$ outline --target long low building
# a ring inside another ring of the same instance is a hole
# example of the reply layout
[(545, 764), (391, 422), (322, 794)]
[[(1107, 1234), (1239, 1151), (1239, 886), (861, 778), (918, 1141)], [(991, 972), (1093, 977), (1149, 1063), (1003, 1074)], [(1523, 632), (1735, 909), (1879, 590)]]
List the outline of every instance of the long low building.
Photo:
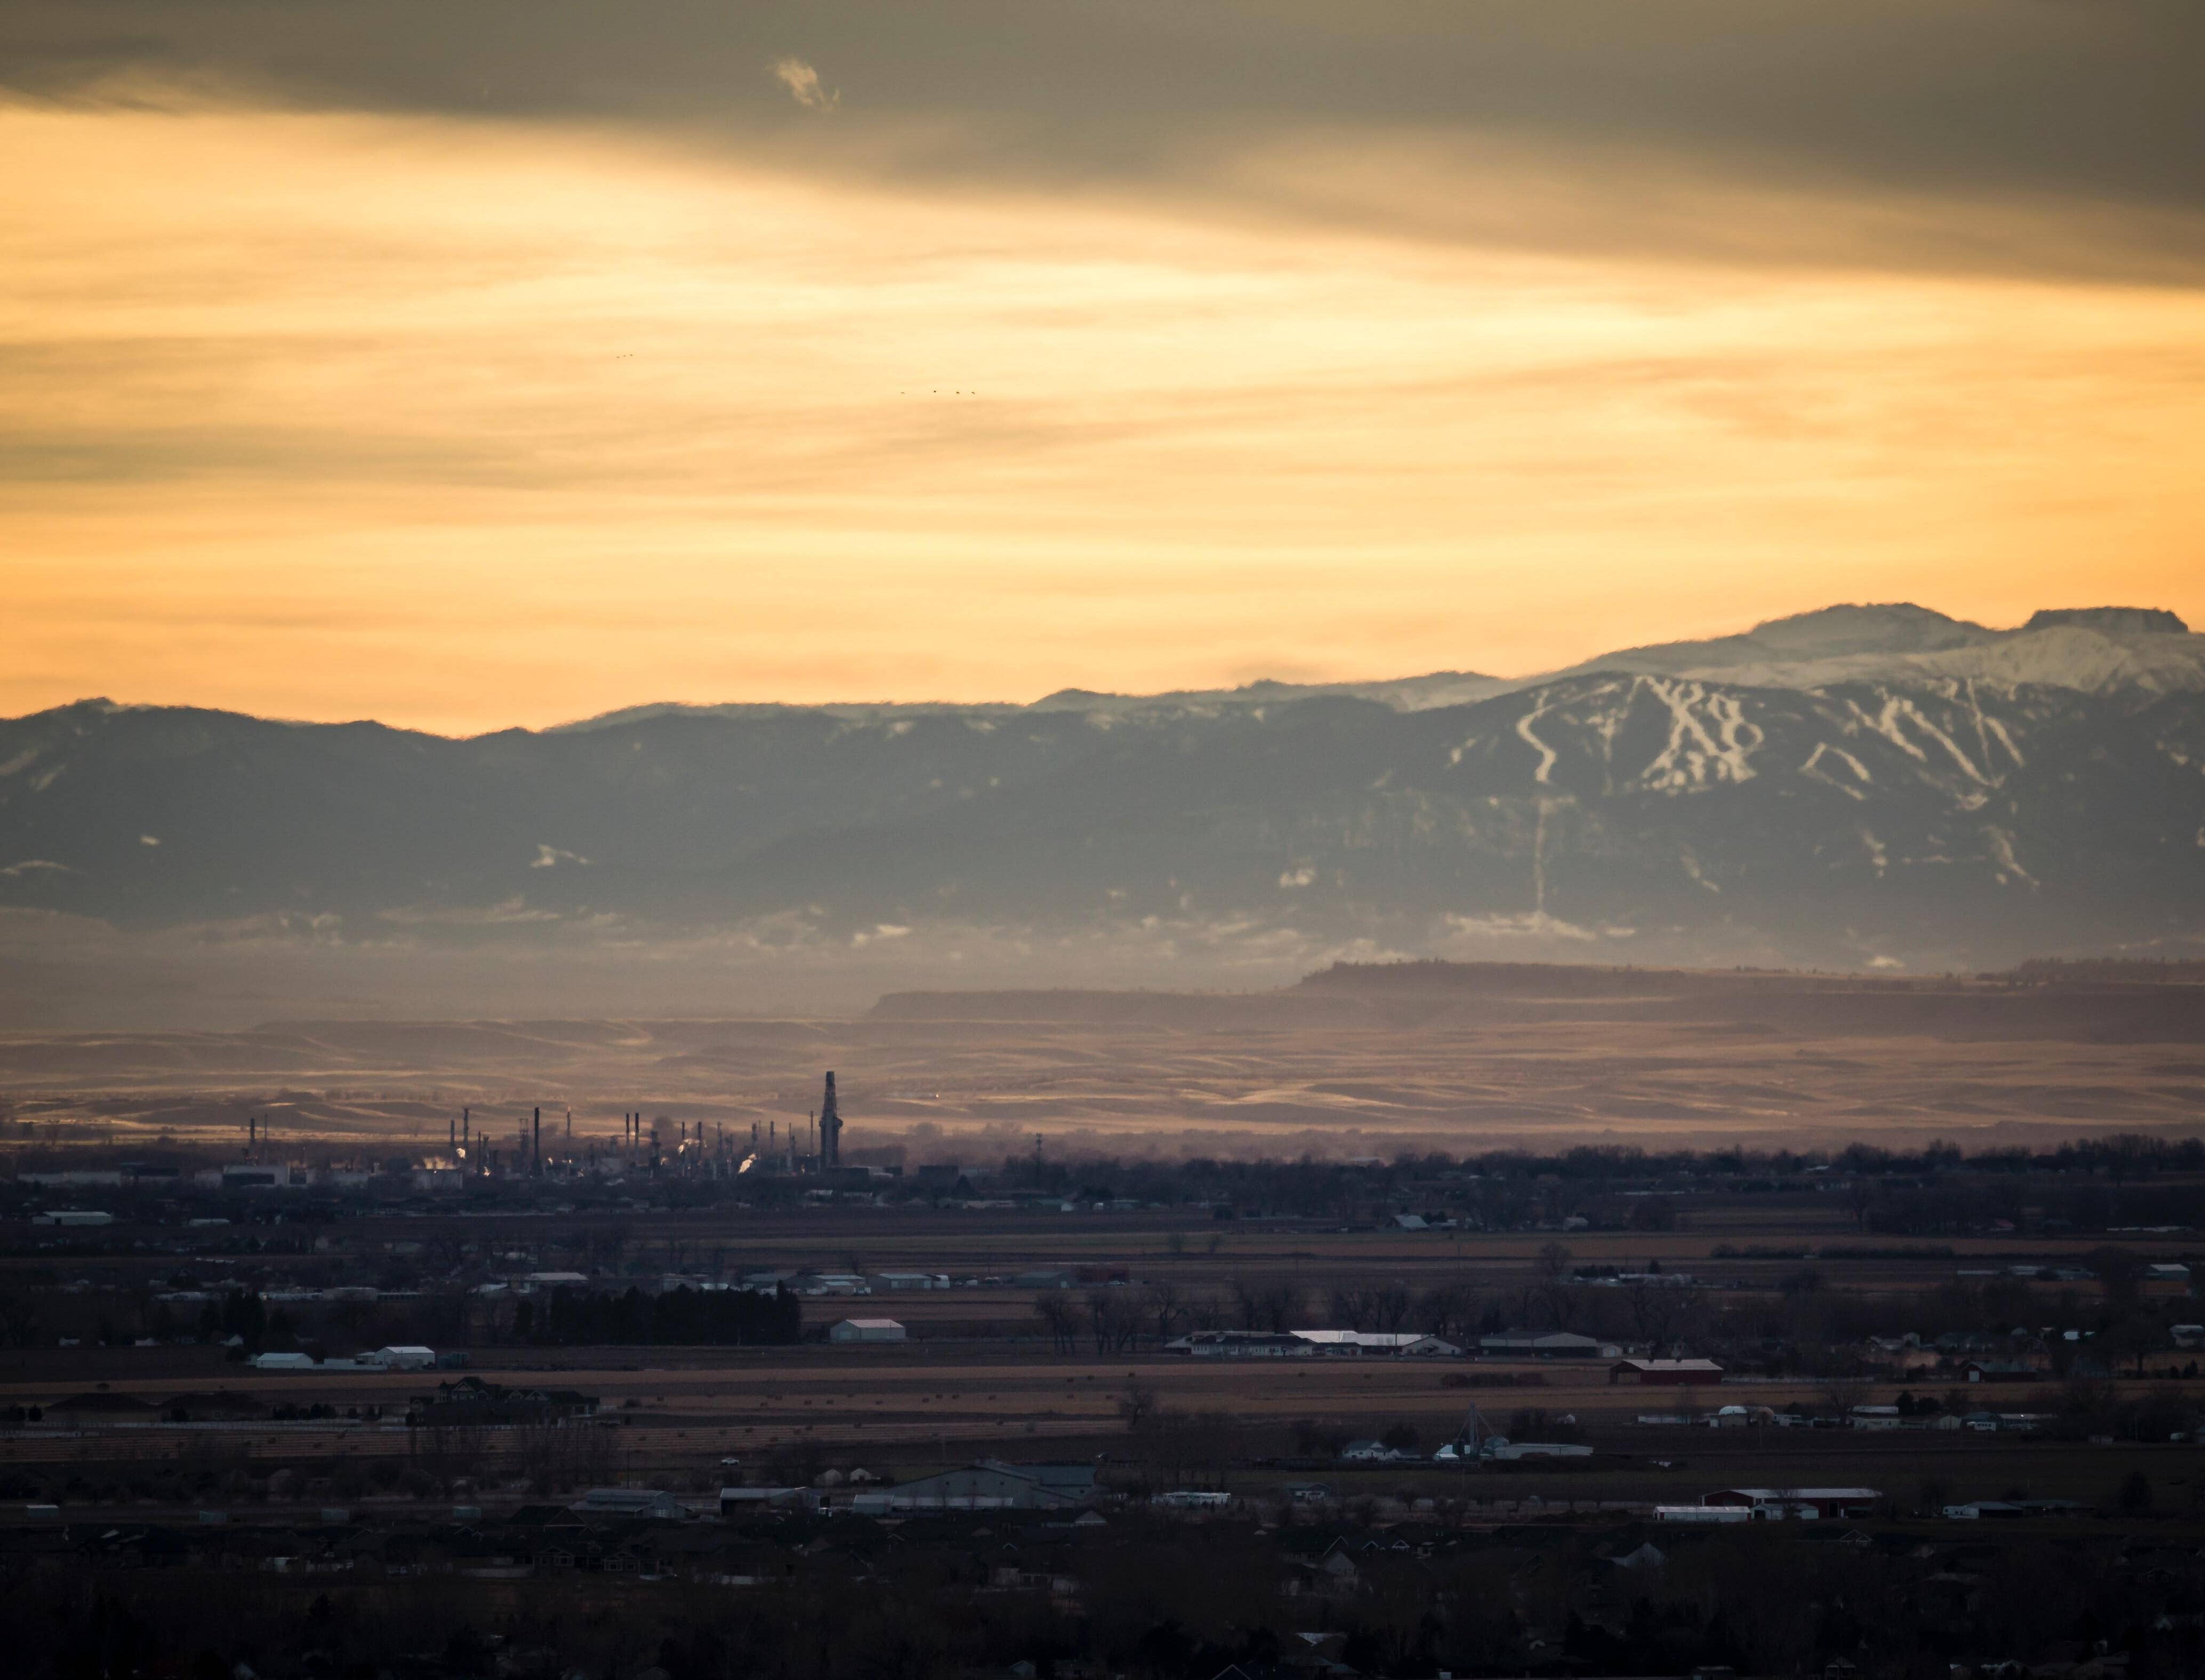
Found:
[(1880, 1489), (1859, 1487), (1803, 1487), (1786, 1488), (1741, 1487), (1715, 1490), (1702, 1496), (1700, 1505), (1707, 1509), (1743, 1509), (1756, 1518), (1816, 1520), (1870, 1516), (1883, 1497)]
[(1194, 1356), (1258, 1357), (1300, 1357), (1320, 1356), (1444, 1358), (1461, 1356), (1463, 1348), (1441, 1338), (1423, 1333), (1380, 1333), (1326, 1329), (1308, 1329), (1287, 1332), (1230, 1330), (1192, 1332), (1166, 1344), (1165, 1351)]
[(1382, 1333), (1327, 1329), (1305, 1329), (1287, 1333), (1295, 1338), (1312, 1345), (1320, 1354), (1340, 1356), (1458, 1357), (1463, 1353), (1462, 1347), (1426, 1333)]
[(1054, 1463), (1014, 1465), (995, 1460), (984, 1460), (972, 1464), (941, 1472), (883, 1490), (854, 1495), (852, 1508), (863, 1511), (986, 1510), (990, 1509), (1044, 1510), (1079, 1508), (1091, 1502), (1096, 1494), (1095, 1470), (1092, 1465)]
[(1223, 1330), (1191, 1332), (1166, 1344), (1165, 1351), (1199, 1357), (1248, 1357), (1287, 1358), (1315, 1356), (1315, 1345), (1291, 1333), (1254, 1331)]
[(1608, 1368), (1611, 1385), (1684, 1386), (1721, 1383), (1724, 1368), (1714, 1361), (1703, 1358), (1672, 1359), (1627, 1358), (1617, 1362)]
[(1612, 1359), (1622, 1356), (1622, 1345), (1567, 1331), (1536, 1332), (1519, 1330), (1485, 1335), (1479, 1339), (1479, 1351), (1487, 1356), (1503, 1357)]

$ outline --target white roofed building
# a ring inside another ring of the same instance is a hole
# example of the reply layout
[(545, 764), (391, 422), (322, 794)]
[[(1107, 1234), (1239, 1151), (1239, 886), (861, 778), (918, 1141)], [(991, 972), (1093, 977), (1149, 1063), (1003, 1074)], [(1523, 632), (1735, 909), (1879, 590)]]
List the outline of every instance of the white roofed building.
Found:
[(884, 1318), (846, 1319), (830, 1327), (827, 1333), (829, 1342), (839, 1344), (865, 1343), (900, 1343), (907, 1339), (905, 1327), (897, 1321)]

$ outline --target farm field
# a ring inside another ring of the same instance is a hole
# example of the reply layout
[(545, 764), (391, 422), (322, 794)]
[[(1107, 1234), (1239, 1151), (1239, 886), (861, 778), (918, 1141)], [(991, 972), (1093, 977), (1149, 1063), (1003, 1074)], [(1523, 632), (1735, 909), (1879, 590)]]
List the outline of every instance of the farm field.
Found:
[[(1928, 1479), (1983, 1498), (2024, 1486), (2038, 1496), (2100, 1500), (2143, 1461), (2173, 1489), (2188, 1487), (2196, 1446), (2135, 1442), (2104, 1446), (1955, 1433), (1640, 1426), (1639, 1415), (1732, 1404), (1828, 1410), (1832, 1386), (1813, 1376), (1741, 1378), (1691, 1392), (1613, 1386), (1600, 1360), (1195, 1359), (1158, 1352), (1153, 1337), (1130, 1348), (1053, 1347), (1035, 1310), (1044, 1291), (1001, 1287), (805, 1299), (803, 1321), (814, 1334), (846, 1315), (894, 1315), (914, 1339), (901, 1345), (750, 1348), (471, 1346), (467, 1372), (488, 1380), (579, 1389), (598, 1398), (621, 1478), (697, 1489), (716, 1484), (723, 1458), (763, 1466), (800, 1451), (808, 1462), (892, 1475), (978, 1457), (1105, 1459), (1130, 1449), (1122, 1404), (1135, 1384), (1147, 1406), (1206, 1418), (1208, 1481), (1260, 1490), (1288, 1477), (1257, 1462), (1296, 1457), (1297, 1424), (1369, 1436), (1406, 1428), (1423, 1456), (1460, 1430), (1473, 1403), (1493, 1428), (1525, 1408), (1572, 1420), (1598, 1453), (1590, 1465), (1489, 1467), (1474, 1473), (1414, 1463), (1340, 1471), (1356, 1487), (1436, 1490), (1489, 1500), (1657, 1500), (1718, 1484), (1868, 1483), (1910, 1497)], [(645, 1214), (618, 1220), (627, 1250), (682, 1265), (914, 1267), (960, 1274), (1079, 1266), (1124, 1278), (1109, 1292), (1147, 1298), (1161, 1287), (1183, 1309), (1284, 1285), (1322, 1319), (1328, 1293), (1396, 1287), (1419, 1297), (1452, 1287), (1538, 1314), (1542, 1250), (1555, 1239), (1538, 1233), (1340, 1232), (1279, 1220), (1192, 1221), (1183, 1214), (1068, 1214), (827, 1207), (752, 1213)], [(41, 1405), (95, 1387), (161, 1405), (173, 1395), (223, 1390), (276, 1407), (383, 1408), (392, 1416), (450, 1374), (258, 1372), (226, 1361), (217, 1346), (16, 1348), (0, 1356), (0, 1407)], [(1575, 1264), (1661, 1265), (1701, 1279), (1700, 1298), (1728, 1303), (1775, 1297), (1798, 1260), (1715, 1258), (1717, 1248), (1837, 1249), (1863, 1239), (1830, 1197), (1704, 1197), (1677, 1232), (1571, 1233)], [(0, 1463), (67, 1466), (94, 1482), (140, 1464), (404, 1459), (419, 1449), (402, 1427), (334, 1422), (19, 1429), (0, 1436)], [(2082, 1260), (2103, 1238), (1961, 1239), (1911, 1256), (1822, 1261), (1824, 1288), (1902, 1328), (1911, 1303), (2006, 1257)], [(423, 1238), (425, 1220), (366, 1219), (337, 1227), (337, 1248), (282, 1261), (287, 1284), (334, 1283), (394, 1240)], [(549, 1264), (543, 1220), (425, 1221), (470, 1227), (468, 1239)], [(2012, 1409), (2059, 1405), (2060, 1386), (2049, 1380), (1978, 1388), (1970, 1402)], [(1849, 1404), (1888, 1404), (1903, 1390), (1946, 1394), (1952, 1381), (1929, 1375), (1851, 1385)], [(2095, 1309), (2095, 1285), (2026, 1285), (2048, 1319)], [(88, 1287), (143, 1279), (156, 1267), (110, 1256), (72, 1268)], [(2117, 1388), (2205, 1405), (2205, 1382), (2154, 1378)], [(2184, 1238), (2130, 1238), (2140, 1255), (2181, 1255)], [(595, 1217), (561, 1227), (561, 1240), (586, 1240)], [(0, 1262), (0, 1279), (23, 1279), (38, 1262)]]

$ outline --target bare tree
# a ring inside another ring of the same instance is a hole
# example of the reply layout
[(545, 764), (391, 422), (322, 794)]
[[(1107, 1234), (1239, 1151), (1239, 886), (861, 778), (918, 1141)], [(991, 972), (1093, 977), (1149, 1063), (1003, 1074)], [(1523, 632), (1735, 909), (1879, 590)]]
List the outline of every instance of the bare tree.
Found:
[(1234, 1309), (1239, 1318), (1241, 1328), (1251, 1331), (1261, 1328), (1262, 1308), (1258, 1292), (1252, 1285), (1239, 1279), (1233, 1279), (1230, 1285)]
[(1634, 1331), (1639, 1338), (1658, 1346), (1674, 1339), (1695, 1315), (1701, 1303), (1700, 1291), (1693, 1287), (1675, 1287), (1636, 1280), (1626, 1287), (1626, 1298)]
[(1434, 1335), (1445, 1339), (1453, 1337), (1456, 1331), (1471, 1328), (1471, 1301), (1469, 1291), (1459, 1285), (1444, 1285), (1427, 1291), (1418, 1303), (1418, 1310), (1423, 1327)]
[(1089, 1328), (1094, 1340), (1096, 1352), (1099, 1356), (1109, 1351), (1114, 1340), (1116, 1330), (1115, 1301), (1106, 1290), (1097, 1290), (1088, 1292), (1085, 1301)]
[(1304, 1292), (1297, 1284), (1282, 1282), (1266, 1288), (1261, 1294), (1260, 1327), (1276, 1333), (1287, 1332), (1304, 1315)]
[(1181, 1297), (1178, 1285), (1167, 1280), (1148, 1284), (1144, 1291), (1144, 1302), (1147, 1312), (1154, 1325), (1156, 1339), (1160, 1345), (1169, 1340), (1182, 1314)]
[(1075, 1351), (1079, 1327), (1078, 1313), (1072, 1302), (1061, 1293), (1054, 1291), (1043, 1292), (1035, 1302), (1034, 1311), (1050, 1335), (1053, 1351), (1062, 1354)]
[(1865, 1402), (1872, 1386), (1864, 1378), (1845, 1374), (1827, 1377), (1822, 1386), (1822, 1397), (1834, 1406), (1841, 1419), (1848, 1419), (1854, 1409)]
[(1412, 1303), (1412, 1292), (1404, 1285), (1397, 1283), (1371, 1291), (1372, 1316), (1380, 1329), (1388, 1333), (1399, 1333), (1408, 1316)]
[(1104, 1288), (1091, 1291), (1085, 1299), (1090, 1328), (1097, 1355), (1131, 1345), (1136, 1340), (1146, 1321), (1144, 1312), (1126, 1291)]
[(1125, 1421), (1129, 1433), (1139, 1434), (1156, 1409), (1158, 1403), (1154, 1391), (1143, 1383), (1137, 1375), (1130, 1375), (1116, 1406), (1118, 1414)]

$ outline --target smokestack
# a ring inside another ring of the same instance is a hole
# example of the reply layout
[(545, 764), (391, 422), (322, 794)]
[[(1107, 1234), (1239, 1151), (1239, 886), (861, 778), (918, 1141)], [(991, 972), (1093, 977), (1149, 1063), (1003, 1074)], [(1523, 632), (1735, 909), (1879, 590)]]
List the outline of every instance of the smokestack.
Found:
[(835, 1073), (829, 1070), (825, 1076), (823, 1105), (819, 1118), (819, 1149), (822, 1168), (839, 1167), (840, 1163), (840, 1141), (843, 1123), (839, 1113)]
[(540, 1175), (541, 1165), (541, 1107), (536, 1107), (533, 1111), (532, 1141), (532, 1172)]

